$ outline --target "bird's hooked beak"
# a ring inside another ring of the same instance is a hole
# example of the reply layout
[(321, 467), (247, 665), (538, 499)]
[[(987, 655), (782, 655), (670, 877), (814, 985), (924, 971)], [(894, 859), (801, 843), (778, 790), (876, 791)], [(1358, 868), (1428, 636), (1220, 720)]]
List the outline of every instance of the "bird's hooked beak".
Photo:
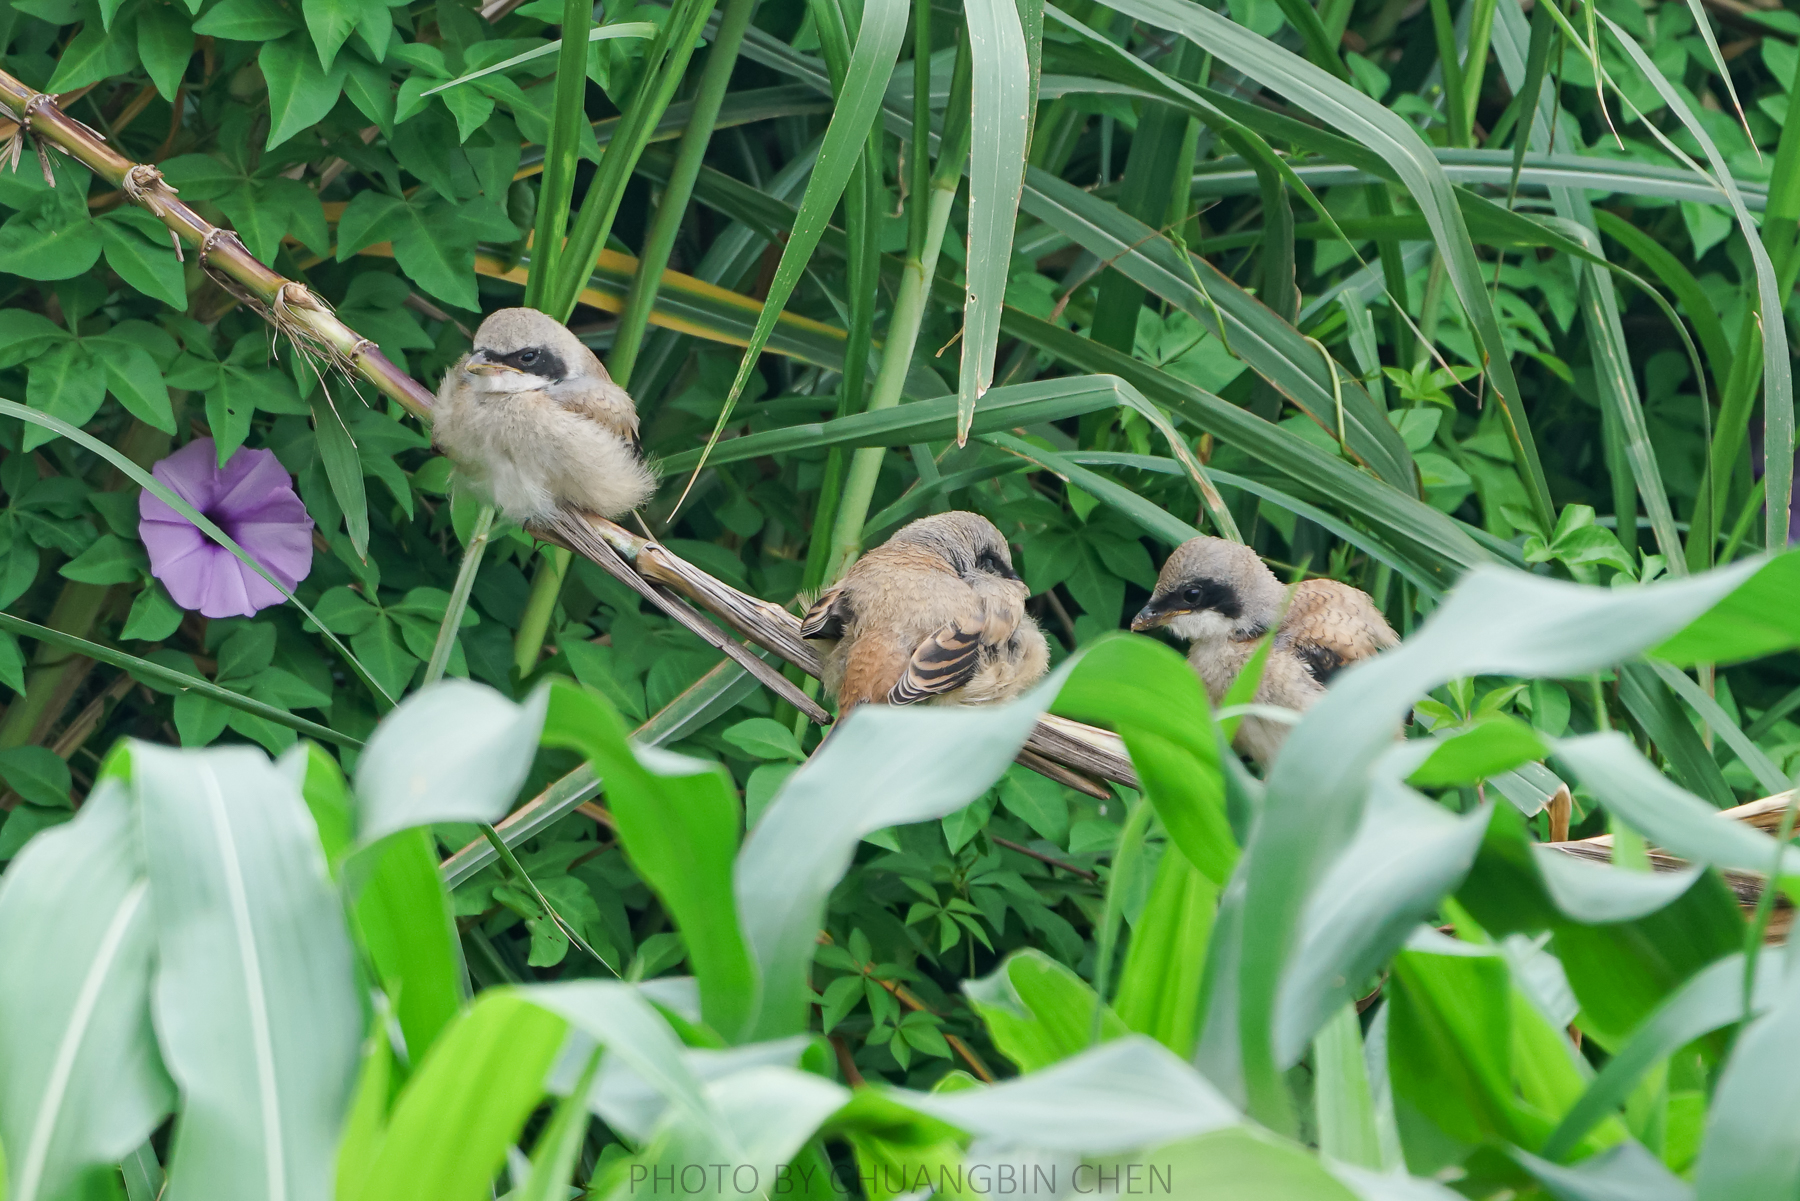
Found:
[(1189, 610), (1162, 608), (1158, 607), (1159, 598), (1154, 597), (1135, 615), (1130, 624), (1130, 629), (1135, 632), (1143, 632), (1164, 625), (1172, 618)]
[(508, 373), (523, 374), (519, 369), (509, 364), (494, 361), (489, 359), (484, 351), (478, 350), (467, 359), (463, 365), (463, 369), (472, 374), (487, 376), (494, 376)]

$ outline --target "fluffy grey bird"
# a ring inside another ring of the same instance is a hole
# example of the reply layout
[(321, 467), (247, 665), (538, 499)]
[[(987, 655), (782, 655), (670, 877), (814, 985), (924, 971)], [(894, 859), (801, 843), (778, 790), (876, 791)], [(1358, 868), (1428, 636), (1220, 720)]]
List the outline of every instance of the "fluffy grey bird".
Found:
[(980, 704), (1012, 699), (1038, 680), (1048, 668), (1048, 648), (1043, 634), (1025, 610), (1028, 590), (1013, 567), (1008, 545), (994, 525), (974, 512), (948, 512), (913, 521), (863, 557), (809, 609), (802, 622), (802, 635), (819, 643), (825, 659), (824, 681), (843, 716), (859, 703), (908, 704), (923, 701), (954, 704)]
[[(1338, 581), (1318, 579), (1301, 582), (1288, 602), (1287, 590), (1250, 547), (1213, 537), (1198, 537), (1176, 549), (1161, 570), (1152, 598), (1135, 617), (1130, 628), (1139, 631), (1164, 626), (1189, 645), (1189, 662), (1201, 678), (1212, 702), (1219, 703), (1265, 633), (1280, 620), (1254, 701), (1304, 711), (1317, 701), (1337, 670), (1398, 644), (1398, 639), (1368, 595)], [(1289, 729), (1277, 722), (1251, 717), (1240, 722), (1235, 746), (1265, 765), (1274, 759)]]
[(460, 360), (443, 378), (434, 415), (433, 436), (436, 446), (454, 460), (463, 476), (506, 516), (522, 523), (546, 518), (565, 505), (612, 518), (637, 508), (655, 492), (655, 480), (643, 461), (635, 405), (625, 390), (614, 383), (593, 353), (564, 326), (532, 308), (509, 308), (492, 313), (476, 331), (473, 353)]

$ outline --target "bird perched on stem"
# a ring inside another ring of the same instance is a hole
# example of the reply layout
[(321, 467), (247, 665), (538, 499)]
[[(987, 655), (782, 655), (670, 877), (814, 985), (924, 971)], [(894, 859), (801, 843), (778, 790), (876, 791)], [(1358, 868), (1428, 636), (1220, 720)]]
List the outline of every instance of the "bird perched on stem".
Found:
[(824, 644), (824, 683), (836, 700), (840, 717), (860, 703), (908, 704), (922, 701), (977, 705), (1014, 698), (1043, 676), (1049, 663), (1046, 639), (1024, 607), (1029, 591), (1014, 569), (1007, 544), (995, 525), (973, 512), (948, 512), (913, 521), (859, 560), (805, 614), (801, 635)]
[[(1141, 631), (1161, 626), (1189, 644), (1188, 658), (1215, 705), (1221, 700), (1269, 629), (1276, 633), (1253, 701), (1303, 712), (1317, 701), (1337, 670), (1398, 644), (1398, 639), (1370, 597), (1349, 585), (1326, 579), (1305, 580), (1289, 592), (1250, 547), (1213, 537), (1199, 537), (1182, 544), (1163, 565), (1152, 598), (1133, 619), (1131, 629)], [(1265, 765), (1273, 760), (1288, 732), (1285, 724), (1249, 716), (1240, 723), (1234, 745)]]
[(655, 490), (655, 479), (643, 461), (635, 405), (627, 392), (613, 382), (594, 354), (566, 327), (534, 309), (512, 308), (493, 312), (476, 331), (473, 351), (445, 373), (432, 423), (434, 444), (454, 461), (464, 476), (506, 516), (522, 523), (546, 519), (565, 506), (613, 518), (641, 506)]

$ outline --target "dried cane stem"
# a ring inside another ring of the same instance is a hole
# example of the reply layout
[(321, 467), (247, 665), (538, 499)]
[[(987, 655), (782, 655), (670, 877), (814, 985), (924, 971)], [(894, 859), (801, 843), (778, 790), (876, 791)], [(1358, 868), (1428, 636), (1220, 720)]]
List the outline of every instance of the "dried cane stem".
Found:
[(178, 250), (183, 243), (200, 252), (202, 264), (289, 333), (304, 340), (421, 418), (429, 419), (432, 394), (397, 368), (374, 344), (347, 327), (304, 285), (287, 279), (253, 258), (234, 232), (213, 225), (180, 200), (153, 165), (132, 163), (108, 146), (95, 131), (61, 111), (53, 97), (30, 88), (11, 75), (0, 70), (0, 106), (27, 134), (57, 147), (125, 193), (127, 197), (156, 216), (176, 237)]

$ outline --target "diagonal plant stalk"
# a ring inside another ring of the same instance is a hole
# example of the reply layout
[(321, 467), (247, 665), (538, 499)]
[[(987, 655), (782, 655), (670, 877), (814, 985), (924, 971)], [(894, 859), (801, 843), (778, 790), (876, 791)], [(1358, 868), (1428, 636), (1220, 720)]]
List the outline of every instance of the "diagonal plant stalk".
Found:
[(191, 676), (101, 644), (0, 612), (0, 630), (78, 655), (125, 669), (138, 677), (199, 695), (314, 738), (353, 748), (363, 745), (360, 740), (223, 687), (196, 676)]
[(617, 978), (621, 978), (617, 969), (594, 949), (558, 912), (521, 865), (510, 847), (493, 825), (485, 822), (478, 824), (503, 864), (506, 874), (517, 880), (531, 895), (556, 926), (572, 944), (598, 962)]
[(628, 388), (665, 270), (703, 162), (757, 0), (726, 0), (719, 28), (707, 58), (692, 105), (692, 114), (677, 151), (675, 166), (665, 187), (644, 244), (608, 360), (608, 371), (619, 386)]
[[(432, 655), (427, 665), (422, 686), (429, 686), (443, 677), (480, 563), (485, 554), (494, 517), (494, 508), (484, 505), (479, 512), (462, 560), (445, 615), (440, 627)], [(570, 942), (618, 976), (617, 970), (589, 944), (555, 908), (525, 870), (492, 823), (477, 823), (504, 865), (506, 873), (514, 878), (528, 891)]]
[(487, 548), (495, 515), (493, 506), (484, 504), (479, 511), (454, 582), (446, 612), (423, 677), (423, 685), (428, 685), (442, 678), (455, 645), (463, 614), (466, 610), (474, 581)]
[(572, 552), (564, 547), (547, 545), (541, 548), (538, 564), (514, 640), (514, 666), (520, 679), (528, 675), (540, 661), (545, 641), (572, 557)]

